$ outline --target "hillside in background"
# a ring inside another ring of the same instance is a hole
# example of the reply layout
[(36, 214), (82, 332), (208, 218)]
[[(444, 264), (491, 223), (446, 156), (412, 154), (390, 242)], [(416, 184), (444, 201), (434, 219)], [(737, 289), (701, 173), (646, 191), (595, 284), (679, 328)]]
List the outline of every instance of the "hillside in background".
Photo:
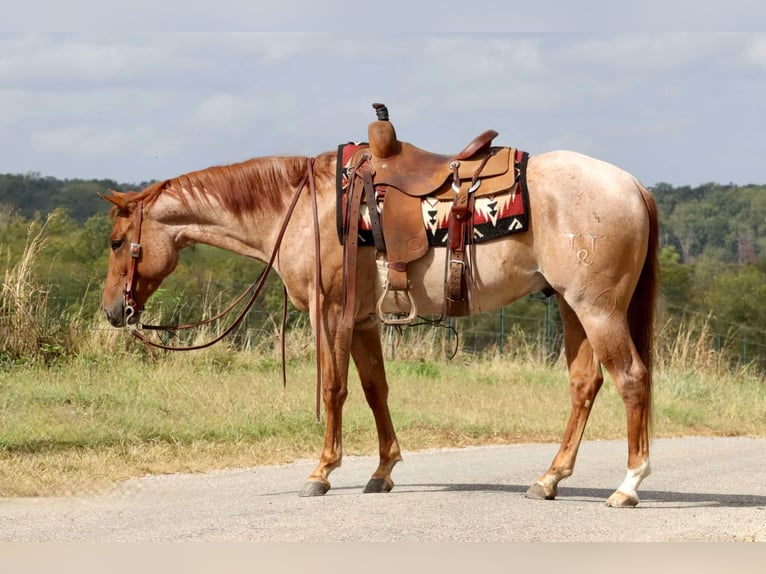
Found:
[(134, 185), (128, 184), (119, 184), (112, 180), (89, 180), (73, 179), (61, 180), (51, 177), (45, 177), (35, 173), (22, 175), (18, 174), (0, 174), (0, 209), (6, 213), (15, 210), (22, 216), (30, 220), (37, 214), (44, 216), (58, 208), (64, 209), (80, 225), (95, 214), (108, 212), (108, 204), (98, 200), (96, 193), (104, 193), (111, 188), (117, 191), (140, 190), (148, 183)]

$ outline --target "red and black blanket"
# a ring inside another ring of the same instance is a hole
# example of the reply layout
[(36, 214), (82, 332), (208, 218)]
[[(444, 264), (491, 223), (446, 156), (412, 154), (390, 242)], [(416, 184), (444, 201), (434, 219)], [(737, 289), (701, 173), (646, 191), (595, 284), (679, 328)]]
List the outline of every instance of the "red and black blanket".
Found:
[[(527, 231), (529, 223), (529, 201), (526, 182), (527, 153), (518, 151), (516, 161), (516, 169), (520, 170), (517, 182), (510, 190), (494, 195), (475, 198), (472, 216), (471, 235), (467, 242), (477, 244), (512, 234)], [(424, 223), (430, 247), (447, 246), (449, 216), (452, 203), (448, 201), (440, 201), (433, 197), (424, 197), (421, 202)], [(343, 222), (352, 155), (368, 144), (352, 142), (338, 146), (336, 181), (337, 199), (337, 226), (339, 239), (343, 241)], [(367, 205), (362, 202), (359, 225), (359, 246), (374, 245), (371, 223), (367, 209)], [(378, 204), (378, 209), (382, 210), (382, 205)]]

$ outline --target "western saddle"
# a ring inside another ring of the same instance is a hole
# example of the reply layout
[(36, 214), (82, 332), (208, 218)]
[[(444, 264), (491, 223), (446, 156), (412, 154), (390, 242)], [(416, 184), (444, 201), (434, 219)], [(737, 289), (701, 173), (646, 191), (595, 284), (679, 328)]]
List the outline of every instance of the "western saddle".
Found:
[(444, 316), (463, 316), (469, 314), (468, 265), (465, 248), (472, 231), (473, 200), (477, 196), (493, 195), (509, 190), (516, 185), (518, 178), (514, 148), (490, 146), (498, 133), (492, 129), (481, 133), (456, 155), (435, 154), (398, 140), (385, 105), (375, 103), (377, 119), (368, 126), (369, 146), (361, 148), (352, 158), (344, 224), (345, 317), (350, 322), (353, 314), (358, 223), (363, 196), (367, 205), (379, 262), (384, 270), (383, 287), (376, 308), (379, 319), (387, 324), (409, 324), (417, 317), (417, 309), (409, 288), (406, 265), (423, 257), (430, 247), (423, 219), (421, 201), (426, 197), (451, 202), (448, 229)]

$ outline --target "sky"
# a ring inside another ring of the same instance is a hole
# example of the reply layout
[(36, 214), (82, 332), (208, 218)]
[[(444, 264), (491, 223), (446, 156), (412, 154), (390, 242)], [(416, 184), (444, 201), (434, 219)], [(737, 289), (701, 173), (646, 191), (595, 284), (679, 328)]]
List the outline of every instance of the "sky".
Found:
[(0, 33), (0, 173), (37, 173), (58, 178), (109, 179), (132, 184), (168, 178), (198, 169), (268, 155), (315, 155), (348, 141), (367, 139), (367, 124), (375, 119), (372, 102), (385, 102), (400, 139), (437, 153), (454, 153), (487, 128), (498, 130), (497, 144), (518, 147), (534, 155), (556, 149), (570, 149), (614, 163), (632, 173), (646, 185), (766, 184), (766, 33), (657, 32), (653, 33), (485, 32), (481, 33), (431, 32), (220, 32), (186, 33), (137, 31), (129, 33)]

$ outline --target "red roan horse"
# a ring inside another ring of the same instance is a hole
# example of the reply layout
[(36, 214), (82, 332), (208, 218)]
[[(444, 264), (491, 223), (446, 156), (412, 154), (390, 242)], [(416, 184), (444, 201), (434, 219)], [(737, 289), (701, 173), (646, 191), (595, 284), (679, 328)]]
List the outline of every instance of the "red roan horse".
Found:
[[(328, 476), (342, 461), (342, 411), (347, 392), (349, 356), (353, 357), (367, 401), (373, 413), (379, 440), (379, 463), (364, 492), (386, 492), (394, 488), (391, 473), (401, 454), (388, 406), (388, 390), (374, 298), (377, 271), (374, 247), (360, 247), (357, 256), (355, 313), (353, 322), (341, 321), (344, 301), (343, 252), (336, 231), (336, 153), (315, 157), (265, 157), (227, 166), (211, 167), (151, 185), (140, 193), (115, 193), (104, 198), (114, 204), (110, 262), (102, 303), (110, 323), (117, 327), (138, 323), (144, 304), (176, 266), (181, 248), (200, 242), (272, 263), (295, 307), (310, 313), (311, 326), (318, 331), (321, 395), (326, 414), (325, 441), (318, 465), (308, 478), (300, 494), (324, 495), (330, 487)], [(631, 175), (613, 165), (569, 151), (557, 151), (529, 157), (526, 176), (531, 207), (529, 231), (472, 246), (470, 313), (492, 311), (536, 290), (555, 290), (561, 312), (570, 382), (571, 412), (560, 447), (549, 469), (526, 492), (532, 498), (555, 499), (560, 481), (572, 474), (579, 445), (592, 405), (603, 381), (602, 364), (613, 378), (626, 407), (628, 448), (627, 477), (606, 502), (611, 506), (636, 506), (638, 485), (649, 473), (649, 428), (651, 404), (651, 351), (656, 290), (658, 226), (656, 205), (650, 193)], [(445, 248), (431, 248), (426, 256), (408, 266), (412, 297), (420, 314), (440, 315), (444, 301)], [(314, 251), (319, 248), (320, 267), (316, 265)], [(315, 184), (315, 205), (312, 201), (311, 184)]]

